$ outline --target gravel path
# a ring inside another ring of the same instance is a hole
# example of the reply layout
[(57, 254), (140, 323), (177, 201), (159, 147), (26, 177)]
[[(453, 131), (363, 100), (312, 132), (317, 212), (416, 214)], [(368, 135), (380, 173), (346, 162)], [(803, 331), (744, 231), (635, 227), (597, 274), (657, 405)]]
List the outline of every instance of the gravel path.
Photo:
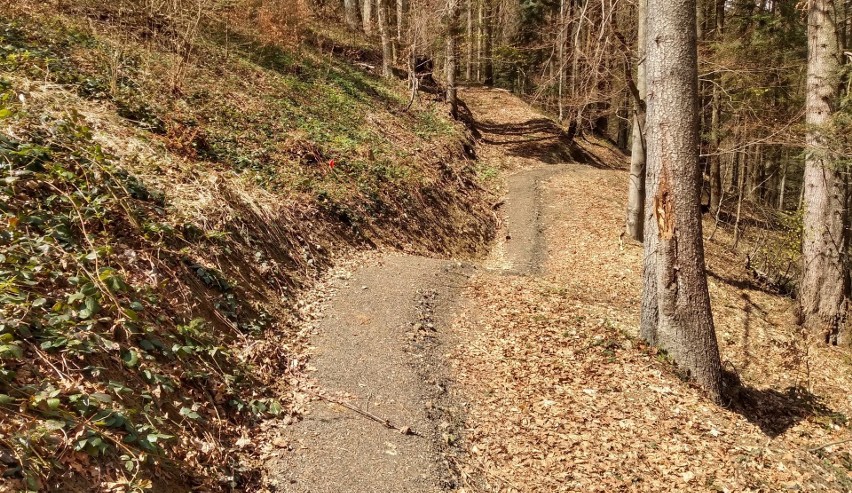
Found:
[[(541, 146), (541, 137), (552, 143), (558, 140), (549, 121), (538, 119), (529, 124), (503, 126), (488, 120), (481, 129), (483, 141), (492, 155), (505, 156), (518, 171), (508, 177), (500, 212), (503, 226), (491, 254), (481, 268), (460, 262), (397, 254), (384, 254), (332, 282), (332, 295), (320, 310), (323, 315), (311, 340), (311, 384), (330, 399), (312, 399), (303, 420), (284, 429), (285, 443), (267, 464), (267, 487), (270, 491), (325, 493), (411, 492), (426, 493), (458, 489), (460, 481), (454, 460), (458, 444), (463, 438), (465, 397), (447, 390), (452, 381), (444, 355), (455, 343), (447, 338), (460, 293), (472, 276), (491, 276), (495, 274), (538, 275), (548, 252), (543, 240), (543, 183), (569, 167), (549, 162), (534, 154), (524, 166), (516, 166), (514, 155), (528, 155), (523, 145)], [(355, 410), (351, 406), (394, 425), (391, 429)], [(511, 97), (495, 90), (497, 98)], [(331, 401), (347, 402), (348, 408)], [(415, 434), (400, 433), (411, 429)]]

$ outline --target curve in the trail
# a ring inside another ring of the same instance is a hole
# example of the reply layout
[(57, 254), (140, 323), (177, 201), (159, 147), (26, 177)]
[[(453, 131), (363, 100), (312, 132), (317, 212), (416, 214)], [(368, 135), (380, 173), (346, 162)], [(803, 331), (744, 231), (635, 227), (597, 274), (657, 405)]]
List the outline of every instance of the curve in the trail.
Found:
[(270, 436), (284, 436), (287, 446), (275, 446), (271, 459), (266, 462), (265, 485), (269, 491), (325, 493), (350, 492), (436, 493), (457, 487), (452, 469), (455, 453), (462, 453), (451, 445), (462, 432), (466, 397), (446, 390), (452, 379), (445, 356), (454, 343), (449, 328), (458, 305), (464, 302), (461, 291), (473, 275), (510, 275), (533, 276), (543, 274), (547, 253), (543, 231), (551, 222), (546, 181), (572, 167), (562, 162), (571, 158), (558, 126), (506, 91), (471, 87), (463, 92), (481, 135), (480, 157), (486, 164), (503, 169), (524, 169), (507, 177), (506, 193), (500, 212), (503, 220), (500, 233), (482, 269), (450, 261), (387, 253), (355, 270), (349, 278), (335, 280), (334, 294), (324, 303), (323, 314), (309, 343), (314, 349), (309, 359), (315, 370), (310, 379), (314, 389), (390, 422), (397, 428), (412, 428), (418, 435), (405, 435), (348, 408), (320, 398), (309, 402), (303, 420), (270, 432)]

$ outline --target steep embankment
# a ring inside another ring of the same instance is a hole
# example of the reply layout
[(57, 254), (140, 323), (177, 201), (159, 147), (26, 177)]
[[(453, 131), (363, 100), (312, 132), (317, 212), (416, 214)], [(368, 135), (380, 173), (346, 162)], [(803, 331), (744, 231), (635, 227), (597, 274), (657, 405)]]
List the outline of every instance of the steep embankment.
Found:
[(291, 357), (301, 344), (291, 304), (344, 250), (385, 245), (405, 251), (473, 255), (491, 237), (493, 217), (470, 163), (464, 130), (443, 118), (443, 105), (423, 100), (407, 113), (405, 85), (383, 80), (346, 60), (371, 60), (370, 42), (303, 25), (294, 28), (303, 39), (290, 48), (258, 37), (268, 13), (245, 19), (238, 3), (197, 21), (162, 12), (145, 2), (12, 2), (0, 22), (0, 214), (4, 225), (0, 237), (0, 489), (95, 490), (244, 489), (258, 478), (240, 457), (254, 453), (249, 428), (270, 416), (291, 414), (294, 405), (284, 377), (303, 363)]

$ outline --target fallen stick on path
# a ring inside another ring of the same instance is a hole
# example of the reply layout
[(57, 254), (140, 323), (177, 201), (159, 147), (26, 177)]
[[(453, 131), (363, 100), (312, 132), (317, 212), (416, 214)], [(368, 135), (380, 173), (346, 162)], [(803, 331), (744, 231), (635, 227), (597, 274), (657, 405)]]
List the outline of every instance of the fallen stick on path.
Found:
[(400, 427), (392, 423), (389, 419), (383, 418), (360, 408), (352, 404), (317, 393), (307, 389), (303, 389), (308, 393), (318, 398), (343, 407), (374, 421), (378, 422), (387, 428), (395, 430), (404, 435), (408, 435), (421, 437), (423, 436), (407, 426)]

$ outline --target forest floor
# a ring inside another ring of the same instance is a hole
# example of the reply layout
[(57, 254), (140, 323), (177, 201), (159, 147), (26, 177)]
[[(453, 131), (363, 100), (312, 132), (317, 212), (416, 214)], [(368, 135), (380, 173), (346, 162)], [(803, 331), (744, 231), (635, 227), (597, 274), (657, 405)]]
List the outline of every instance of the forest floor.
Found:
[(294, 402), (301, 403), (302, 419), (267, 422), (265, 431), (266, 487), (271, 491), (532, 491), (852, 491), (852, 450), (847, 418), (852, 412), (852, 355), (846, 350), (804, 344), (793, 319), (793, 301), (753, 283), (745, 269), (744, 254), (731, 250), (732, 238), (723, 228), (706, 241), (711, 294), (723, 363), (741, 382), (732, 386), (727, 407), (717, 407), (697, 389), (678, 378), (668, 360), (637, 340), (642, 246), (621, 242), (627, 159), (604, 142), (581, 139), (575, 144), (566, 143), (555, 125), (505, 91), (474, 88), (462, 92), (468, 118), (475, 122), (481, 168), (492, 171), (502, 229), (489, 257), (477, 265), (396, 254), (371, 254), (340, 265), (301, 303), (310, 320), (303, 329), (311, 341), (306, 372), (294, 378)]

